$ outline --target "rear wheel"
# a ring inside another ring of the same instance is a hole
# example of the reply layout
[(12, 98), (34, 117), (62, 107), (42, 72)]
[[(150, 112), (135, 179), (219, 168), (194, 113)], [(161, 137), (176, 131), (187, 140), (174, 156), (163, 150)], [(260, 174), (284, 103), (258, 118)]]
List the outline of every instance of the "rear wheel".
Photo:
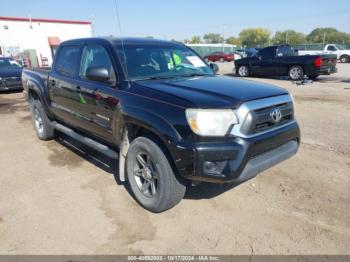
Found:
[(350, 59), (350, 57), (347, 55), (342, 55), (340, 58), (340, 62), (343, 63), (348, 63)]
[(303, 79), (304, 75), (304, 72), (301, 66), (292, 66), (291, 68), (290, 66), (289, 72), (288, 74), (290, 79), (296, 81), (294, 80), (299, 80)]
[(126, 160), (127, 162), (127, 176), (132, 193), (138, 202), (145, 208), (153, 212), (162, 212), (176, 205), (183, 198), (186, 191), (186, 185), (176, 177), (168, 160), (161, 148), (153, 141), (145, 137), (138, 137), (132, 142), (128, 151)]
[(237, 70), (237, 75), (241, 77), (248, 77), (249, 75), (249, 70), (247, 66), (243, 65), (244, 66), (239, 66)]
[(50, 119), (47, 116), (40, 101), (41, 100), (35, 99), (33, 100), (32, 100), (30, 104), (30, 108), (32, 116), (32, 122), (37, 135), (39, 139), (44, 140), (49, 140), (53, 138), (54, 136), (54, 130), (51, 123)]

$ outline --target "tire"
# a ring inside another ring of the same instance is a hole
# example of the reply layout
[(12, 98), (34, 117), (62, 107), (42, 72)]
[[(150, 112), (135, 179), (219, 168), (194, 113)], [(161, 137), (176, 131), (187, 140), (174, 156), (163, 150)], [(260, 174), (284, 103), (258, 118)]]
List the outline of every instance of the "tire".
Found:
[(30, 106), (31, 113), (32, 117), (32, 122), (38, 138), (41, 140), (50, 140), (54, 138), (54, 130), (51, 123), (50, 119), (47, 116), (40, 101), (41, 100), (36, 99), (31, 101)]
[(176, 177), (170, 164), (166, 156), (160, 147), (153, 141), (145, 137), (137, 137), (130, 145), (126, 158), (126, 164), (127, 178), (133, 195), (140, 205), (152, 212), (156, 213), (164, 211), (171, 208), (180, 202), (184, 196), (186, 191), (186, 187), (185, 183)]
[(343, 63), (348, 63), (350, 59), (350, 57), (347, 55), (342, 55), (340, 58), (340, 62)]
[(236, 72), (239, 77), (248, 77), (249, 75), (249, 70), (247, 66), (243, 65), (241, 66), (239, 66), (237, 70), (237, 72)]
[(311, 75), (307, 77), (312, 80), (316, 80), (319, 76), (320, 75)]
[(297, 65), (295, 66), (290, 67), (289, 72), (288, 70), (288, 75), (290, 79), (294, 81), (301, 80), (304, 78), (304, 71), (302, 67)]

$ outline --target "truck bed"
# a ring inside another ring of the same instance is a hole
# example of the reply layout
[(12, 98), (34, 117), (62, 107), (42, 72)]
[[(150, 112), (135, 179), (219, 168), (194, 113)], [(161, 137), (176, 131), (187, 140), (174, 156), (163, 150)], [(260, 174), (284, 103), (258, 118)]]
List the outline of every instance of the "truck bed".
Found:
[(22, 77), (24, 75), (28, 75), (32, 76), (35, 75), (36, 77), (40, 77), (45, 84), (45, 85), (47, 84), (47, 80), (50, 72), (51, 71), (51, 67), (41, 67), (39, 68), (24, 68), (22, 73)]

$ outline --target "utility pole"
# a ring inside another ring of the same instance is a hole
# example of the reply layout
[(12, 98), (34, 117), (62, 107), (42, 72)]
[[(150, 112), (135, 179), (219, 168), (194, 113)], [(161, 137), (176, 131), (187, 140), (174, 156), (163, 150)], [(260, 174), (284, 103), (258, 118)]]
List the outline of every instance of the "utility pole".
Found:
[(31, 30), (33, 28), (32, 25), (32, 19), (30, 14), (28, 15), (29, 17), (29, 23)]
[(326, 33), (327, 32), (324, 32), (323, 39), (323, 47), (325, 45)]
[(222, 42), (222, 52), (226, 51), (225, 50), (224, 48), (225, 42), (225, 26), (226, 25), (222, 26), (222, 39), (223, 37)]

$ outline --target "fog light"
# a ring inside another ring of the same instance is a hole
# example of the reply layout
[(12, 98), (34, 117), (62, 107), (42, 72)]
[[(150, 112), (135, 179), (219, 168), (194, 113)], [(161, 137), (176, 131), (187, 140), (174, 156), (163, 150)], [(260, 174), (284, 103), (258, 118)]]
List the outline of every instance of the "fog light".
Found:
[(222, 173), (226, 166), (228, 161), (215, 161), (213, 162), (209, 161), (205, 161), (204, 164), (204, 172), (206, 175), (215, 176), (219, 176), (221, 177), (225, 175)]

